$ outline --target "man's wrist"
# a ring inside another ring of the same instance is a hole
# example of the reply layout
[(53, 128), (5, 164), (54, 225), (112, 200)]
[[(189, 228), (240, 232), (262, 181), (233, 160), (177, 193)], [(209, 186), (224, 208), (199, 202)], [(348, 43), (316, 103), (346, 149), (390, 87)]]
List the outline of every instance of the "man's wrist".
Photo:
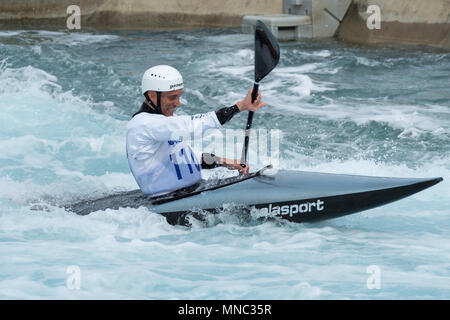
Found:
[(236, 167), (237, 161), (233, 159), (222, 158), (221, 160), (221, 164), (223, 167), (232, 168)]
[(216, 111), (216, 114), (217, 118), (221, 125), (223, 125), (232, 118), (235, 114), (240, 112), (241, 111), (237, 105), (236, 103), (234, 106), (221, 108), (220, 110)]
[(240, 101), (236, 103), (236, 105), (241, 113), (243, 110), (243, 105), (242, 101)]

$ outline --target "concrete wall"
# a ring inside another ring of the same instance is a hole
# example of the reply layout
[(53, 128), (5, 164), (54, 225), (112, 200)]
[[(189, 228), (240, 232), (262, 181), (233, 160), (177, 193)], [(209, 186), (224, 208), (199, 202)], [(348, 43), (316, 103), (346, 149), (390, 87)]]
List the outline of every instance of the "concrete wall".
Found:
[[(412, 44), (433, 46), (446, 49), (450, 49), (450, 0), (353, 0), (353, 3), (349, 9), (340, 26), (338, 34), (341, 40), (358, 43), (381, 44)], [(379, 5), (381, 12), (381, 22), (380, 29), (368, 30), (366, 23), (367, 17), (370, 16), (366, 13), (368, 5)]]
[(243, 15), (254, 15), (277, 14), (282, 12), (282, 0), (0, 0), (0, 25), (31, 25), (35, 26), (50, 25), (65, 27), (67, 17), (66, 10), (69, 5), (78, 5), (81, 9), (81, 27), (91, 27), (101, 29), (130, 29), (200, 27), (240, 27)]
[[(283, 10), (283, 0), (0, 0), (0, 27), (8, 28), (12, 25), (30, 25), (36, 27), (48, 27), (65, 28), (68, 15), (66, 12), (69, 5), (78, 5), (81, 9), (81, 28), (113, 29), (195, 28), (200, 27), (240, 27), (244, 15), (280, 14)], [(345, 41), (360, 43), (421, 44), (450, 49), (450, 0), (352, 0), (352, 4), (340, 24), (337, 37)], [(378, 5), (381, 10), (381, 30), (369, 30), (366, 25), (366, 8), (372, 4)], [(321, 0), (313, 0), (318, 6)]]

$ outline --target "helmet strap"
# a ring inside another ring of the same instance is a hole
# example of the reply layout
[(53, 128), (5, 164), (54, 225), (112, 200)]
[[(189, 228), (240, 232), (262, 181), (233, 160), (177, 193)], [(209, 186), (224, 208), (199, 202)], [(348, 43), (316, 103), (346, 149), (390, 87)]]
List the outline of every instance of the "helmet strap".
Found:
[(157, 107), (160, 111), (161, 109), (161, 92), (159, 91), (157, 91)]
[(161, 92), (157, 91), (157, 102), (156, 106), (150, 98), (147, 91), (146, 93), (145, 91), (144, 95), (146, 99), (146, 100), (156, 112), (157, 113), (162, 114), (161, 105)]

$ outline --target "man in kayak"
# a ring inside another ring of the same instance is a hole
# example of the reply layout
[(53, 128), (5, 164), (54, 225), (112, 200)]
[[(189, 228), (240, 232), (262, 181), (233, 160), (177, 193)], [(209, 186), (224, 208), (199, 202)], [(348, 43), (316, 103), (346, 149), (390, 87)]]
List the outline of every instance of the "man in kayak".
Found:
[(247, 174), (249, 170), (248, 163), (244, 169), (240, 164), (240, 159), (229, 159), (217, 157), (213, 154), (203, 153), (200, 162), (188, 143), (178, 137), (183, 136), (189, 136), (198, 132), (204, 133), (209, 129), (220, 128), (237, 113), (247, 110), (256, 111), (263, 106), (260, 93), (254, 103), (251, 102), (251, 90), (249, 90), (246, 97), (232, 106), (202, 114), (190, 116), (174, 116), (174, 110), (180, 106), (180, 98), (183, 92), (183, 80), (181, 75), (175, 68), (165, 65), (158, 65), (147, 70), (144, 74), (142, 80), (142, 93), (146, 97), (139, 111), (133, 115), (132, 120), (127, 124), (126, 145), (128, 162), (132, 173), (142, 192), (148, 195), (159, 195), (192, 185), (201, 180), (201, 169), (209, 169), (221, 166), (230, 169), (238, 170), (240, 174)]

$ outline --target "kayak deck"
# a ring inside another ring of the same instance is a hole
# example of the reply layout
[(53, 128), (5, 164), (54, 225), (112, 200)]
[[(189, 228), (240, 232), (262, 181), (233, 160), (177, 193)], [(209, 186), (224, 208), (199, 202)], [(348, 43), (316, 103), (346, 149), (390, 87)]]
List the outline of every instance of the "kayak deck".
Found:
[[(422, 182), (433, 181), (439, 182), (441, 178), (424, 179), (410, 178), (390, 178), (309, 172), (284, 170), (279, 170), (275, 175), (263, 175), (239, 183), (234, 185), (200, 194), (194, 197), (187, 198), (166, 203), (152, 208), (157, 212), (162, 212), (179, 211), (178, 208), (214, 208), (225, 203), (233, 203), (239, 205), (245, 205), (249, 204), (253, 205), (269, 203), (304, 200), (325, 197), (339, 196), (347, 194), (353, 194), (418, 184)], [(424, 189), (417, 185), (418, 191)]]
[(70, 210), (82, 215), (99, 210), (146, 206), (152, 211), (164, 215), (170, 224), (186, 224), (185, 218), (188, 213), (198, 209), (210, 212), (216, 212), (228, 204), (250, 208), (255, 207), (268, 217), (278, 216), (284, 219), (296, 222), (307, 222), (334, 218), (380, 206), (403, 198), (425, 189), (440, 182), (443, 178), (394, 178), (335, 174), (284, 170), (280, 170), (272, 175), (255, 175), (218, 188), (221, 181), (212, 182), (205, 181), (211, 190), (181, 197), (172, 201), (165, 196), (163, 203), (155, 204), (155, 199), (142, 194), (139, 189), (118, 194), (95, 200), (89, 200), (70, 206)]

